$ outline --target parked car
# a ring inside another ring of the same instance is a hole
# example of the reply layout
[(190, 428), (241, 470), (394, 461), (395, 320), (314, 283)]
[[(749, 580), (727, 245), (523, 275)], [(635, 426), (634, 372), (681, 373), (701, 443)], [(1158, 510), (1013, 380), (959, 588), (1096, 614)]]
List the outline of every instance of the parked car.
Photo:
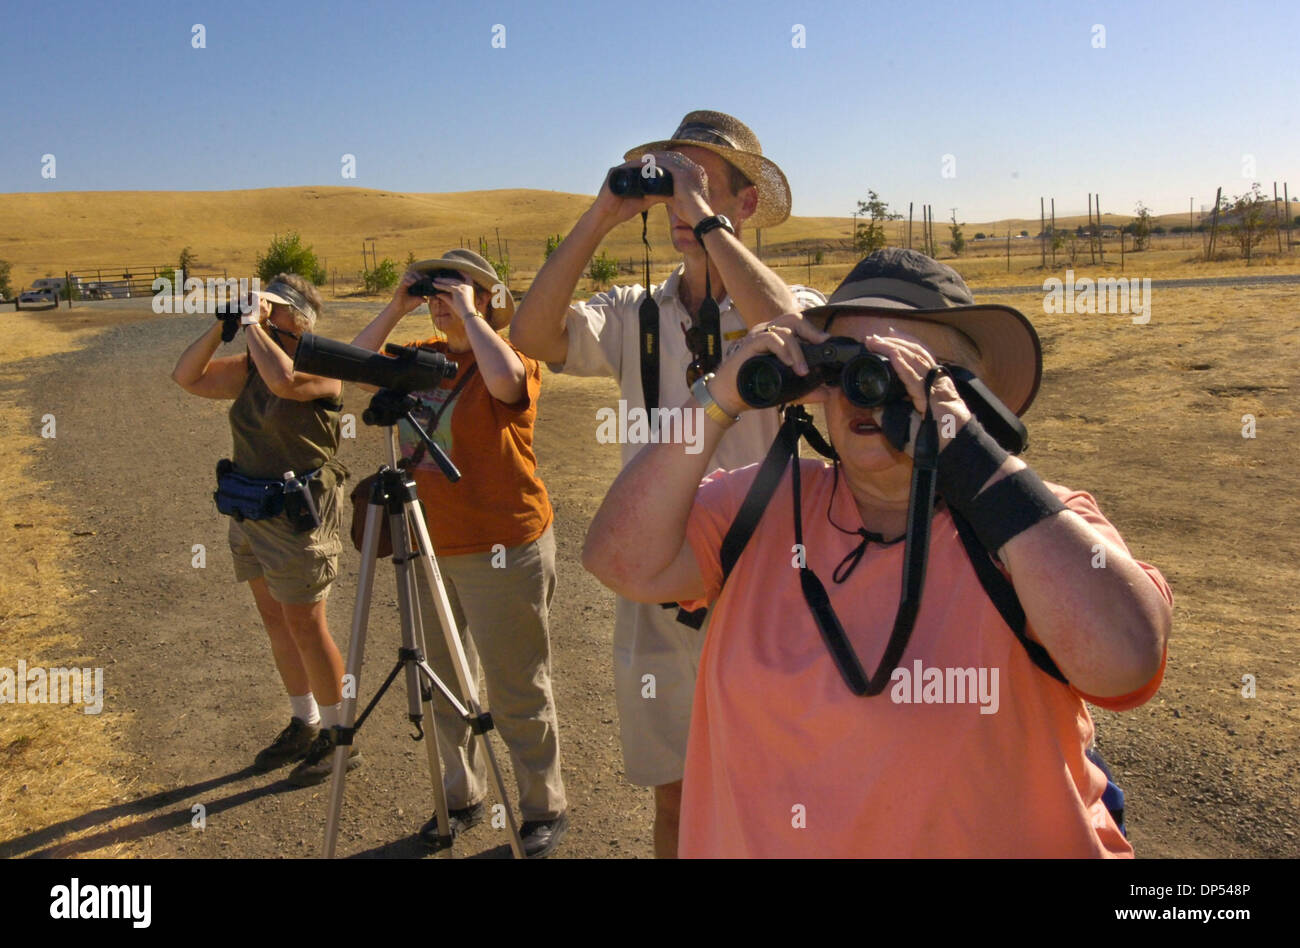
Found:
[(52, 302), (57, 304), (59, 297), (59, 292), (57, 288), (46, 286), (39, 287), (35, 286), (23, 292), (19, 297), (19, 303), (31, 303)]

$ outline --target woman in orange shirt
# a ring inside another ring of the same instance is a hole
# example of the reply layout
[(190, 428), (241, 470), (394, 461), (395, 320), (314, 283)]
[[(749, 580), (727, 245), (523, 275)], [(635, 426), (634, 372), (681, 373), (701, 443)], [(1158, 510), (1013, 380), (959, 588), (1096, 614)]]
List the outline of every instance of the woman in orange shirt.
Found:
[[(701, 660), (686, 760), (679, 844), (683, 856), (1026, 857), (1132, 856), (1132, 849), (1104, 805), (1105, 775), (1087, 756), (1094, 729), (1084, 701), (1121, 711), (1150, 699), (1162, 679), (1172, 599), (1159, 571), (1135, 560), (1089, 495), (1048, 484), (991, 438), (953, 383), (964, 367), (1017, 416), (1030, 405), (1041, 377), (1041, 350), (1030, 322), (1007, 307), (977, 306), (956, 272), (920, 253), (890, 248), (862, 260), (825, 305), (750, 333), (682, 408), (707, 415), (705, 443), (698, 456), (671, 444), (651, 445), (622, 471), (589, 529), (583, 564), (616, 592), (635, 600), (713, 606)], [(757, 466), (703, 477), (710, 450), (746, 405), (738, 393), (737, 370), (752, 356), (771, 353), (798, 376), (811, 371), (800, 342), (824, 342), (833, 333), (886, 359), (902, 389), (881, 409), (851, 403), (842, 385), (818, 387), (808, 400), (823, 402), (835, 463), (796, 458), (785, 469), (733, 571), (724, 578), (722, 543), (757, 475)], [(899, 608), (913, 473), (912, 449), (922, 430), (937, 441), (937, 487), (943, 501), (930, 519), (928, 571), (911, 628)], [(993, 605), (989, 569), (1007, 576), (1024, 615)], [(900, 628), (910, 632), (901, 653), (886, 651)], [(918, 425), (928, 408), (935, 428)]]
[[(514, 299), (486, 260), (469, 250), (458, 249), (410, 267), (388, 305), (354, 340), (356, 346), (379, 351), (402, 318), (427, 302), (437, 336), (409, 343), (444, 353), (459, 365), (457, 374), (432, 390), (412, 393), (425, 406), (414, 415), (463, 474), (453, 485), (427, 456), (423, 444), (405, 422), (399, 426), (405, 466), (414, 480), (470, 667), (471, 680), (477, 682), (481, 662), (494, 724), (510, 751), (519, 791), (522, 845), (528, 857), (544, 857), (555, 848), (568, 826), (551, 673), (548, 611), (555, 587), (555, 547), (550, 500), (537, 472), (532, 443), (541, 379), (541, 364), (521, 354), (500, 335), (514, 312)], [(467, 725), (440, 697), (435, 699), (436, 724), (444, 751), (451, 836), (480, 822), (484, 817), (485, 766)], [(441, 630), (429, 629), (424, 636), (430, 663), (444, 681), (456, 680)], [(437, 615), (422, 572), (415, 571), (423, 617)], [(421, 838), (432, 847), (439, 836), (435, 815), (421, 830)], [(416, 296), (407, 291), (420, 280), (428, 296)]]

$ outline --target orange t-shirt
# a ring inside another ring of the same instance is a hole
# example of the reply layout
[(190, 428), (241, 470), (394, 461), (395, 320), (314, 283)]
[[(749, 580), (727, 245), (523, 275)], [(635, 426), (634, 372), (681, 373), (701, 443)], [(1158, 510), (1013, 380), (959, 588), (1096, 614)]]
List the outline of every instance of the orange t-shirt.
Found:
[[(537, 474), (532, 439), (541, 382), (541, 364), (516, 351), (525, 368), (525, 393), (518, 403), (508, 405), (491, 396), (479, 370), (463, 387), (449, 407), (443, 407), (457, 384), (476, 361), (473, 351), (450, 353), (445, 340), (439, 337), (409, 344), (444, 353), (459, 366), (455, 377), (443, 380), (437, 389), (411, 393), (426, 405), (414, 414), (427, 431), (434, 411), (442, 411), (437, 429), (429, 433), (463, 475), (455, 484), (448, 479), (426, 451), (412, 472), (436, 554), (451, 555), (486, 552), (499, 543), (508, 548), (538, 539), (551, 523), (553, 514), (546, 488)], [(403, 457), (410, 459), (420, 441), (404, 420), (398, 425)]]
[[(889, 685), (877, 697), (857, 697), (844, 684), (805, 604), (793, 560), (791, 476), (783, 479), (719, 598), (721, 541), (757, 471), (755, 466), (706, 477), (689, 516), (688, 536), (714, 607), (699, 667), (685, 766), (678, 853), (688, 857), (1120, 857), (1134, 853), (1101, 802), (1106, 778), (1084, 755), (1095, 730), (1084, 700), (1115, 711), (1136, 707), (1155, 693), (1165, 667), (1140, 692), (1116, 698), (1088, 698), (1035, 667), (980, 585), (946, 509), (935, 514), (923, 599), (909, 644)], [(833, 492), (831, 466), (807, 459), (802, 462), (802, 507), (807, 564), (822, 580), (842, 625), (868, 675), (875, 671), (893, 624), (900, 596), (904, 543), (872, 544), (842, 585), (831, 579), (836, 566), (859, 541), (828, 523), (855, 530), (862, 522), (846, 485)], [(1066, 505), (1111, 541), (1123, 543), (1088, 494), (1051, 487)], [(1173, 599), (1159, 571), (1141, 564), (1168, 602)]]

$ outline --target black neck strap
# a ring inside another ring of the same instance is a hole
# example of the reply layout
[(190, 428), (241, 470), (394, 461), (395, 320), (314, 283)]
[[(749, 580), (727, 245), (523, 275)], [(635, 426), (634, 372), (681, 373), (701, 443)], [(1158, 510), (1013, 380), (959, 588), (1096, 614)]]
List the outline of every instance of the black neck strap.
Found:
[[(938, 430), (933, 411), (929, 406), (920, 426), (915, 446), (900, 602), (891, 634), (876, 671), (868, 677), (838, 619), (825, 588), (813, 570), (808, 567), (802, 533), (801, 482), (798, 443), (802, 435), (824, 456), (836, 457), (802, 406), (788, 406), (779, 433), (758, 471), (755, 480), (722, 543), (720, 553), (723, 586), (744, 549), (787, 464), (791, 462), (794, 537), (799, 549), (805, 551), (799, 569), (802, 594), (827, 648), (844, 682), (855, 695), (878, 696), (886, 687), (910, 640), (923, 593), (937, 478)], [(925, 377), (926, 406), (933, 381), (945, 369), (936, 366)]]
[(660, 377), (659, 362), (659, 308), (653, 297), (650, 273), (650, 246), (647, 235), (648, 210), (642, 212), (642, 235), (645, 297), (639, 307), (640, 359), (641, 382), (645, 409), (649, 412), (659, 406), (659, 381)]
[[(660, 406), (660, 309), (652, 294), (650, 267), (650, 244), (648, 240), (648, 210), (642, 212), (643, 276), (646, 295), (639, 307), (640, 363), (641, 383), (645, 408), (649, 411)], [(702, 368), (706, 373), (714, 371), (721, 362), (721, 342), (720, 309), (712, 294), (707, 252), (705, 256), (706, 278), (705, 297), (692, 321), (704, 333), (704, 352), (700, 359)]]

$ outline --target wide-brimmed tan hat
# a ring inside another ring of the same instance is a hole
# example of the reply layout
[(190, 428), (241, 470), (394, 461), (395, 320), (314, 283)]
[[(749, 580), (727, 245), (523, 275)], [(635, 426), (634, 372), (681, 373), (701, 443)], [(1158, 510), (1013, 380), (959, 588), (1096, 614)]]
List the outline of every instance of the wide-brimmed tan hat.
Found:
[(671, 151), (678, 146), (694, 146), (712, 151), (737, 168), (755, 185), (758, 195), (756, 211), (745, 223), (754, 228), (778, 225), (790, 216), (791, 196), (787, 179), (779, 167), (763, 155), (761, 145), (752, 131), (736, 118), (721, 112), (699, 110), (688, 113), (670, 139), (652, 142), (630, 149), (625, 155), (625, 161), (639, 160), (646, 153), (656, 151)]
[[(515, 301), (507, 286), (506, 288), (490, 263), (484, 258), (471, 250), (459, 248), (447, 251), (441, 258), (420, 261), (411, 265), (411, 269), (424, 273), (445, 269), (454, 270), (464, 275), (476, 285), (489, 293), (489, 320), (494, 329), (502, 329), (510, 323), (515, 309)], [(494, 306), (494, 301), (498, 296), (498, 286), (505, 291), (505, 305), (500, 307)]]
[(951, 326), (967, 336), (979, 350), (983, 368), (978, 377), (1014, 414), (1021, 415), (1031, 405), (1041, 381), (1042, 357), (1040, 341), (1030, 321), (1018, 311), (1006, 306), (975, 303), (968, 287), (955, 270), (918, 251), (885, 247), (860, 261), (835, 291), (826, 305), (805, 310), (802, 315), (824, 330), (829, 316), (839, 313), (877, 314), (881, 311), (897, 311), (900, 318), (915, 319)]

